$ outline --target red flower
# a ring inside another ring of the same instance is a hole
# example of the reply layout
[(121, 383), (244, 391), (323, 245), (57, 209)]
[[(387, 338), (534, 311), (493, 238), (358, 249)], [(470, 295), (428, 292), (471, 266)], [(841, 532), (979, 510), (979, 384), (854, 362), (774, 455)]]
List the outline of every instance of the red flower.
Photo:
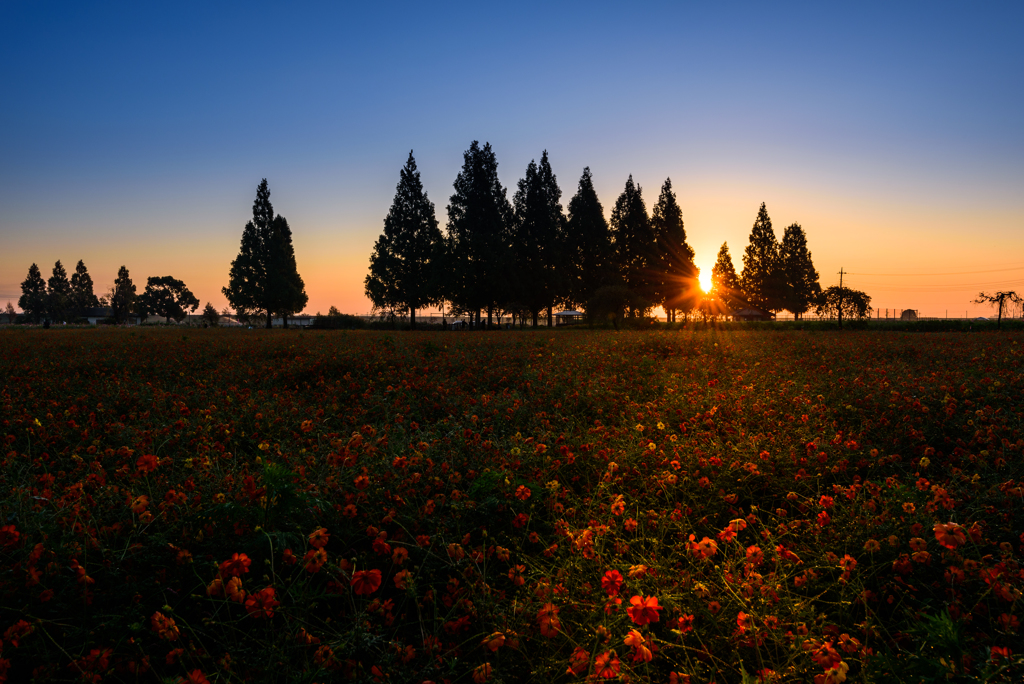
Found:
[(951, 549), (955, 549), (966, 542), (966, 535), (963, 527), (955, 523), (937, 523), (933, 528), (937, 541), (946, 548)]
[(614, 651), (606, 651), (595, 658), (593, 678), (604, 679), (612, 679), (618, 677), (620, 670), (620, 662)]
[(220, 572), (222, 576), (230, 577), (231, 576), (240, 576), (241, 574), (248, 573), (251, 561), (246, 554), (242, 554), (234, 553), (230, 559), (220, 564)]
[(140, 457), (137, 461), (137, 467), (139, 471), (145, 474), (151, 473), (158, 467), (159, 463), (158, 458), (154, 455), (148, 454)]
[(547, 603), (538, 611), (537, 620), (542, 635), (549, 638), (556, 636), (560, 626), (560, 622), (557, 616), (560, 609), (551, 603)]
[(380, 570), (376, 569), (369, 570), (357, 571), (352, 576), (351, 583), (354, 593), (358, 595), (368, 595), (374, 593), (380, 586), (382, 579)]
[(274, 608), (281, 603), (275, 600), (275, 589), (271, 587), (267, 587), (253, 594), (246, 599), (245, 604), (246, 609), (250, 617), (261, 619), (271, 618), (274, 614)]
[(623, 578), (621, 574), (618, 570), (609, 570), (604, 575), (601, 581), (602, 588), (607, 592), (608, 596), (614, 596), (618, 594), (623, 584)]
[(658, 598), (653, 596), (645, 598), (637, 595), (630, 599), (631, 606), (627, 610), (627, 612), (634, 623), (640, 626), (659, 621), (660, 617), (658, 613), (663, 608), (658, 605)]
[(199, 669), (194, 669), (191, 674), (184, 677), (179, 677), (176, 684), (209, 684), (209, 681)]
[(678, 631), (684, 634), (692, 630), (695, 618), (693, 615), (685, 614), (677, 620), (677, 627)]
[(330, 536), (326, 529), (322, 527), (319, 527), (312, 533), (308, 537), (310, 545), (315, 548), (319, 549), (324, 547), (328, 542)]

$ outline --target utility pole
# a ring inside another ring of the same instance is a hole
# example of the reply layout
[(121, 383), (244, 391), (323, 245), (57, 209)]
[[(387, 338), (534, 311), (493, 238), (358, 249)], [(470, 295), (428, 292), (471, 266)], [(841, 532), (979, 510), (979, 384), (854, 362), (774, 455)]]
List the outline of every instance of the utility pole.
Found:
[(838, 305), (838, 313), (839, 327), (842, 331), (842, 324), (843, 320), (842, 316), (843, 294), (843, 269), (841, 266), (840, 275), (839, 300)]

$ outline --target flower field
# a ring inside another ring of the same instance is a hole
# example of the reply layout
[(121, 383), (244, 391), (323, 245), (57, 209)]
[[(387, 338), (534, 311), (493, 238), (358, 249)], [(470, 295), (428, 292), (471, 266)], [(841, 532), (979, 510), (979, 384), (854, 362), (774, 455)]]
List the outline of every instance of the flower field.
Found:
[(708, 328), (694, 331), (425, 333), (204, 330), (19, 330), (0, 333), (0, 641), (0, 681), (115, 682), (581, 682), (606, 680), (666, 682), (1020, 681), (1023, 676), (1024, 443), (1020, 333), (945, 334), (768, 332)]

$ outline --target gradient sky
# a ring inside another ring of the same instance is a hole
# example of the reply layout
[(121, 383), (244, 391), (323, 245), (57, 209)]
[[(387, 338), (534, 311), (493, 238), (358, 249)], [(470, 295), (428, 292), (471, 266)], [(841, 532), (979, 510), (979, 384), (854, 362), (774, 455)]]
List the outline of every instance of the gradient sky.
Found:
[(124, 263), (141, 291), (147, 276), (174, 275), (217, 307), (261, 178), (268, 178), (275, 209), (289, 219), (309, 299), (306, 311), (368, 312), (362, 281), (410, 148), (442, 224), (463, 153), (474, 139), (492, 143), (510, 198), (528, 163), (547, 148), (567, 205), (584, 166), (590, 166), (607, 214), (631, 173), (651, 208), (666, 176), (672, 178), (698, 265), (709, 271), (721, 243), (728, 241), (737, 269), (760, 203), (765, 201), (778, 237), (794, 220), (803, 226), (824, 288), (837, 282), (840, 266), (853, 274), (845, 283), (867, 292), (880, 309), (918, 308), (926, 315), (989, 315), (991, 309), (968, 304), (980, 289), (1024, 286), (1024, 3), (692, 3), (400, 3), (65, 3), (4, 1), (0, 6), (0, 303), (17, 299), (29, 265), (36, 261), (47, 278), (57, 258), (71, 271), (83, 258), (102, 295)]

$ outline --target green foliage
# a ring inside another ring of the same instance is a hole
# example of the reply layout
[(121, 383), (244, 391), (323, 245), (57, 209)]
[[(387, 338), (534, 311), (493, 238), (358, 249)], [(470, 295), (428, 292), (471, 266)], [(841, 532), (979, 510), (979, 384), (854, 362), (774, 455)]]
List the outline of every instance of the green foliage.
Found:
[(861, 291), (839, 286), (831, 286), (824, 291), (821, 297), (820, 302), (816, 309), (816, 315), (830, 319), (837, 319), (841, 317), (845, 319), (869, 318), (873, 310), (870, 305), (871, 297)]

